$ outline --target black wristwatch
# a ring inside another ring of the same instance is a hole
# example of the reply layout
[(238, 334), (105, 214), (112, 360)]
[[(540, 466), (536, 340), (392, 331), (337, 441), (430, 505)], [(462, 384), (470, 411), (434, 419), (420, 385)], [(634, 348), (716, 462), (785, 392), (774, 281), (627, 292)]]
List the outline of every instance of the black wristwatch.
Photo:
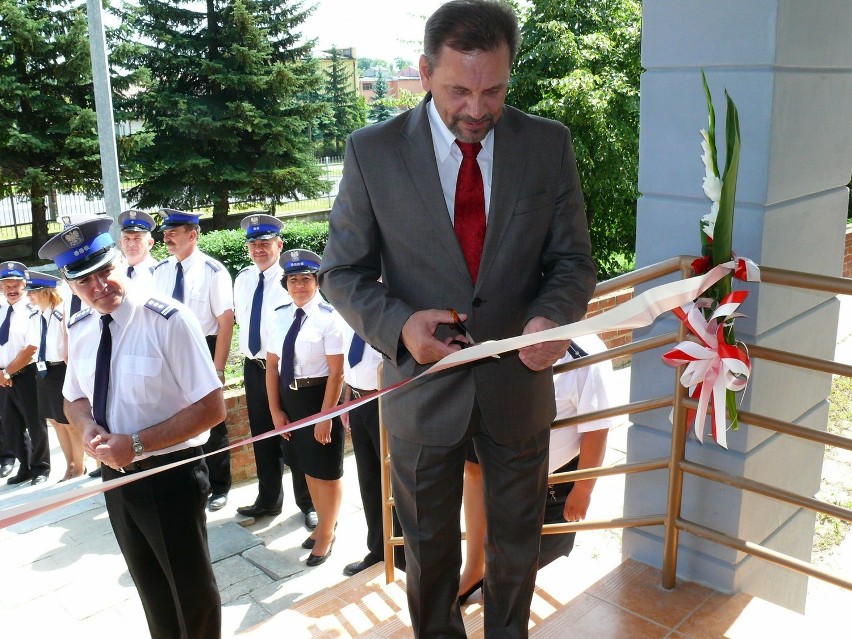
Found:
[(131, 435), (133, 451), (136, 456), (143, 454), (145, 450), (144, 445), (141, 440), (138, 433), (135, 433)]

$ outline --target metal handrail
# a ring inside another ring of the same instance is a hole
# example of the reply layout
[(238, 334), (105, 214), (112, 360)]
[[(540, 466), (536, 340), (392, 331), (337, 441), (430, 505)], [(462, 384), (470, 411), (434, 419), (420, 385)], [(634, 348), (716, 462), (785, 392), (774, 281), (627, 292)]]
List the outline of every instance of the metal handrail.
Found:
[[(675, 374), (673, 394), (627, 404), (554, 421), (552, 428), (560, 428), (596, 420), (673, 406), (670, 457), (555, 474), (549, 477), (549, 483), (589, 480), (607, 476), (664, 470), (669, 470), (666, 513), (660, 514), (545, 525), (542, 534), (557, 534), (584, 530), (613, 529), (661, 525), (665, 530), (662, 569), (662, 586), (668, 589), (675, 587), (679, 533), (684, 531), (844, 588), (852, 590), (852, 581), (793, 557), (686, 520), (681, 517), (684, 477), (686, 473), (848, 521), (852, 521), (852, 511), (740, 476), (723, 472), (686, 460), (687, 411), (697, 409), (697, 402), (689, 398), (687, 389), (678, 383), (684, 367), (679, 367)], [(805, 273), (761, 266), (761, 283), (852, 296), (852, 279)], [(691, 275), (692, 256), (678, 256), (598, 284), (594, 298), (601, 297), (679, 272), (684, 277)], [(740, 423), (762, 428), (832, 447), (852, 450), (852, 439), (741, 410), (738, 415)], [(687, 331), (681, 323), (677, 331), (640, 340), (555, 367), (555, 374), (680, 342), (687, 339)], [(751, 357), (831, 374), (852, 377), (852, 367), (833, 361), (750, 344), (746, 346)], [(388, 583), (394, 579), (393, 546), (403, 544), (403, 538), (390, 536), (393, 501), (389, 477), (389, 456), (385, 432), (381, 427), (380, 445), (384, 461), (382, 483), (385, 511), (383, 518), (385, 529), (385, 572)]]

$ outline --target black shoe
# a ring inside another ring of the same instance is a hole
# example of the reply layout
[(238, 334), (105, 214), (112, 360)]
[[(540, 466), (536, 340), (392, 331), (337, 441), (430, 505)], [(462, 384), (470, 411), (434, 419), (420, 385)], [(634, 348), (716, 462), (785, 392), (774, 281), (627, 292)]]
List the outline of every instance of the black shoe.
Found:
[(325, 562), (330, 555), (332, 551), (332, 549), (335, 539), (333, 539), (328, 548), (326, 554), (321, 556), (311, 553), (306, 561), (306, 565), (309, 567), (313, 567), (318, 566)]
[(217, 494), (215, 493), (210, 496), (207, 506), (208, 511), (213, 512), (217, 511), (223, 508), (227, 503), (227, 494)]
[(313, 530), (317, 528), (318, 522), (318, 517), (315, 510), (310, 510), (304, 514), (304, 521), (305, 527), (309, 530)]
[(101, 466), (98, 466), (92, 471), (88, 473), (88, 477), (94, 478), (98, 478), (102, 476)]
[(41, 473), (34, 476), (31, 481), (31, 485), (36, 485), (48, 481), (49, 474), (45, 473)]
[(315, 544), (315, 539), (311, 537), (309, 537), (300, 545), (305, 549), (313, 549), (313, 548)]
[(23, 483), (32, 480), (33, 476), (31, 472), (23, 470), (19, 470), (17, 474), (7, 480), (7, 485), (14, 485)]
[(0, 479), (10, 475), (14, 467), (14, 462), (8, 463), (10, 462), (4, 462), (0, 467)]
[(474, 592), (482, 587), (483, 583), (483, 579), (481, 579), (475, 583), (465, 592), (458, 596), (458, 601), (459, 605), (463, 605), (470, 597)]
[(266, 516), (276, 516), (281, 514), (282, 509), (279, 505), (278, 507), (264, 506), (255, 504), (250, 506), (237, 507), (237, 513), (244, 516), (256, 518)]
[(380, 560), (376, 559), (371, 555), (367, 555), (363, 560), (351, 563), (345, 566), (343, 570), (343, 574), (350, 577), (380, 562)]

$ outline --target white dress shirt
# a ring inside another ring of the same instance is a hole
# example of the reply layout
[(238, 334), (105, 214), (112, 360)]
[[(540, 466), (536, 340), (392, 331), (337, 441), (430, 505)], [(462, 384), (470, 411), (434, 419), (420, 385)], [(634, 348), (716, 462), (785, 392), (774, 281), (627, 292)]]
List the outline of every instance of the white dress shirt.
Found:
[[(450, 217), (451, 223), (454, 223), (454, 214), (455, 194), (458, 175), (463, 156), (459, 147), (455, 143), (456, 137), (446, 126), (440, 118), (433, 100), (429, 100), (427, 110), (439, 175), (445, 200)], [(485, 203), (485, 213), (487, 222), (490, 208), (494, 141), (494, 132), (492, 129), (481, 142), (482, 148), (477, 157), (483, 180)]]
[[(563, 419), (572, 416), (600, 410), (610, 407), (609, 390), (613, 382), (612, 365), (610, 360), (578, 369), (555, 375), (554, 380), (557, 414), (556, 419)], [(611, 417), (551, 431), (549, 474), (570, 461), (579, 454), (582, 433), (611, 428), (614, 422)], [(578, 346), (590, 355), (605, 351), (606, 347), (602, 340), (595, 335), (586, 335), (571, 340)], [(561, 364), (574, 359), (567, 353), (555, 365)]]
[(341, 319), (344, 349), (344, 380), (346, 384), (357, 389), (368, 391), (378, 389), (378, 367), (382, 361), (382, 355), (367, 343), (365, 343), (363, 356), (360, 362), (353, 367), (349, 365), (348, 355), (351, 344), (355, 334), (354, 330)]
[[(188, 309), (167, 296), (155, 298), (161, 302), (153, 309), (145, 306), (153, 299), (136, 288), (128, 287), (124, 302), (111, 314), (112, 354), (106, 416), (110, 432), (129, 435), (162, 422), (221, 387), (198, 321)], [(101, 328), (100, 314), (91, 309), (88, 314), (72, 321), (68, 329), (68, 367), (63, 389), (64, 398), (71, 402), (85, 397), (93, 403), (95, 366)], [(187, 441), (153, 453), (160, 454), (200, 445), (208, 440), (209, 430)], [(177, 310), (166, 317), (169, 307)]]
[(261, 347), (257, 354), (252, 354), (248, 346), (250, 320), (254, 295), (259, 279), (260, 271), (258, 267), (253, 264), (240, 271), (235, 279), (234, 290), (234, 299), (236, 322), (240, 325), (239, 338), (239, 345), (240, 351), (244, 357), (251, 358), (266, 359), (269, 338), (275, 318), (275, 309), (292, 301), (288, 292), (282, 284), (283, 269), (277, 262), (263, 272), (264, 279), (262, 311), (260, 329)]
[[(329, 371), (326, 355), (338, 355), (343, 353), (343, 344), (341, 328), (342, 321), (336, 311), (324, 301), (318, 292), (303, 308), (305, 315), (295, 343), (294, 371), (296, 379), (327, 376)], [(279, 375), (281, 370), (281, 358), (284, 340), (295, 316), (297, 306), (291, 303), (275, 310), (274, 327), (267, 352), (276, 354), (279, 358)]]
[(61, 307), (56, 309), (49, 309), (33, 314), (30, 319), (27, 337), (27, 344), (36, 347), (35, 359), (38, 360), (39, 351), (41, 340), (41, 318), (44, 317), (47, 328), (47, 333), (45, 347), (45, 362), (64, 362), (67, 354), (66, 338), (63, 326), (64, 318)]
[[(233, 309), (233, 292), (231, 279), (229, 273), (221, 263), (198, 250), (194, 250), (190, 255), (181, 262), (184, 275), (184, 303), (195, 315), (201, 325), (204, 335), (216, 335), (219, 329), (217, 318), (227, 311)], [(153, 275), (154, 289), (162, 296), (171, 299), (177, 275), (176, 265), (178, 260), (174, 255), (156, 265)]]

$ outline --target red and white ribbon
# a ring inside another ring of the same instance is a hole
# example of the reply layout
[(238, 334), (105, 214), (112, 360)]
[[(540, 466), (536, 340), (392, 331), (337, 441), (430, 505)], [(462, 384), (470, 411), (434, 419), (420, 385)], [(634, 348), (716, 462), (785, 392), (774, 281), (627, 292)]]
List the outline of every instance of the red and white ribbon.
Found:
[[(648, 326), (662, 313), (673, 310), (690, 302), (737, 267), (737, 262), (732, 262), (712, 268), (708, 273), (654, 287), (608, 311), (582, 321), (543, 331), (497, 341), (483, 342), (447, 356), (419, 375), (372, 394), (359, 398), (278, 429), (233, 443), (227, 449), (236, 448), (290, 431), (310, 426), (347, 412), (358, 406), (396, 390), (405, 385), (438, 372), (542, 342), (564, 340), (609, 330), (626, 330)], [(0, 509), (0, 529), (34, 516), (151, 475), (197, 459), (193, 458), (94, 485), (72, 487), (73, 481), (51, 486), (41, 492), (39, 497), (28, 503)]]
[[(708, 408), (712, 406), (711, 433), (718, 444), (727, 448), (726, 391), (740, 392), (746, 388), (751, 370), (751, 364), (744, 346), (726, 344), (724, 336), (726, 322), (740, 316), (736, 311), (747, 296), (747, 291), (735, 291), (723, 298), (709, 319), (705, 319), (704, 310), (712, 306), (712, 299), (702, 298), (673, 310), (675, 314), (699, 341), (684, 341), (663, 355), (663, 361), (671, 366), (687, 365), (680, 379), (680, 383), (689, 390), (689, 397), (698, 399), (698, 410), (687, 412), (687, 426), (694, 420), (695, 433), (698, 441), (703, 443), (705, 420)], [(735, 277), (748, 281), (759, 281), (759, 267), (747, 258), (739, 258), (725, 265), (732, 269)]]

